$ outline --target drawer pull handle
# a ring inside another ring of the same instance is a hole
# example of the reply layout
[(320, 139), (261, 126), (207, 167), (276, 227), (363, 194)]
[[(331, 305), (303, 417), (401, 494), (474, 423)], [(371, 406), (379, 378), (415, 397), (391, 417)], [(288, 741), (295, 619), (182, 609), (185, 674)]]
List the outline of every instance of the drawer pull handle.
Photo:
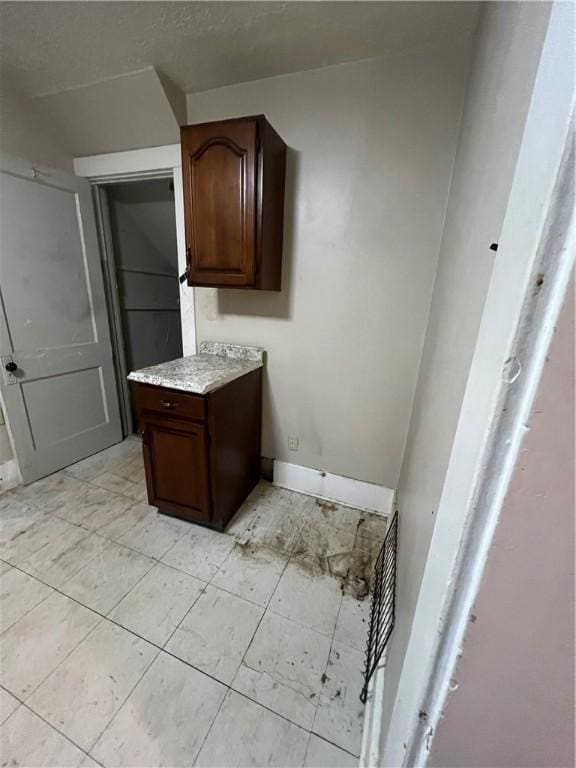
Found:
[(162, 406), (166, 408), (172, 409), (177, 407), (178, 403), (173, 402), (165, 400), (160, 400), (161, 407)]

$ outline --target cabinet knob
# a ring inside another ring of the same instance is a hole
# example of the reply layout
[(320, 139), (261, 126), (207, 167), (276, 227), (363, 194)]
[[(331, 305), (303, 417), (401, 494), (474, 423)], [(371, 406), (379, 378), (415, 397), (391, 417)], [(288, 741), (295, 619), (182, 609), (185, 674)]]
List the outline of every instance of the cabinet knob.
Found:
[(172, 409), (177, 407), (178, 403), (173, 402), (164, 400), (160, 400), (161, 407), (162, 406), (166, 408), (171, 409)]
[(11, 361), (7, 363), (6, 362), (5, 368), (8, 372), (12, 373), (18, 370), (18, 366), (15, 362)]

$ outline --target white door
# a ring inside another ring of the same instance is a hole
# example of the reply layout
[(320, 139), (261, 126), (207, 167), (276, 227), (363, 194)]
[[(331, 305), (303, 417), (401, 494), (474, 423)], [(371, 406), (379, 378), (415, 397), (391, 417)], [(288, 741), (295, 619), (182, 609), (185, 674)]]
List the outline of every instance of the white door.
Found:
[(122, 436), (104, 289), (90, 185), (83, 179), (58, 171), (34, 168), (24, 161), (2, 156), (0, 162), (0, 385), (23, 481), (27, 483), (67, 466), (120, 440)]

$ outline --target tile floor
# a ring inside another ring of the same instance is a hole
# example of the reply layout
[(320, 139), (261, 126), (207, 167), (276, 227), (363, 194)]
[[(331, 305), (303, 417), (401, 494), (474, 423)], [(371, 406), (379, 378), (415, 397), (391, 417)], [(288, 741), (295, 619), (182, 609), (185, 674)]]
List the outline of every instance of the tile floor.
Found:
[(254, 490), (224, 535), (162, 515), (147, 505), (140, 442), (131, 438), (52, 476), (0, 497), (0, 764), (12, 766), (315, 766), (357, 766), (363, 713), (359, 698), (369, 603), (365, 581), (386, 529), (386, 519), (273, 487), (263, 482)]

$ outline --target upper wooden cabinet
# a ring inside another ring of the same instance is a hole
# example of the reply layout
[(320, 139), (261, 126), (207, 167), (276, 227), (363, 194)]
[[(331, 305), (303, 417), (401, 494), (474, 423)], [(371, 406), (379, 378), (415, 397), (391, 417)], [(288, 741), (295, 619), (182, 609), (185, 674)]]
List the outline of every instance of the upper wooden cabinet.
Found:
[(182, 161), (187, 257), (187, 277), (189, 286), (236, 287), (278, 291), (281, 287), (281, 273), (286, 146), (263, 115), (187, 126), (181, 129)]

